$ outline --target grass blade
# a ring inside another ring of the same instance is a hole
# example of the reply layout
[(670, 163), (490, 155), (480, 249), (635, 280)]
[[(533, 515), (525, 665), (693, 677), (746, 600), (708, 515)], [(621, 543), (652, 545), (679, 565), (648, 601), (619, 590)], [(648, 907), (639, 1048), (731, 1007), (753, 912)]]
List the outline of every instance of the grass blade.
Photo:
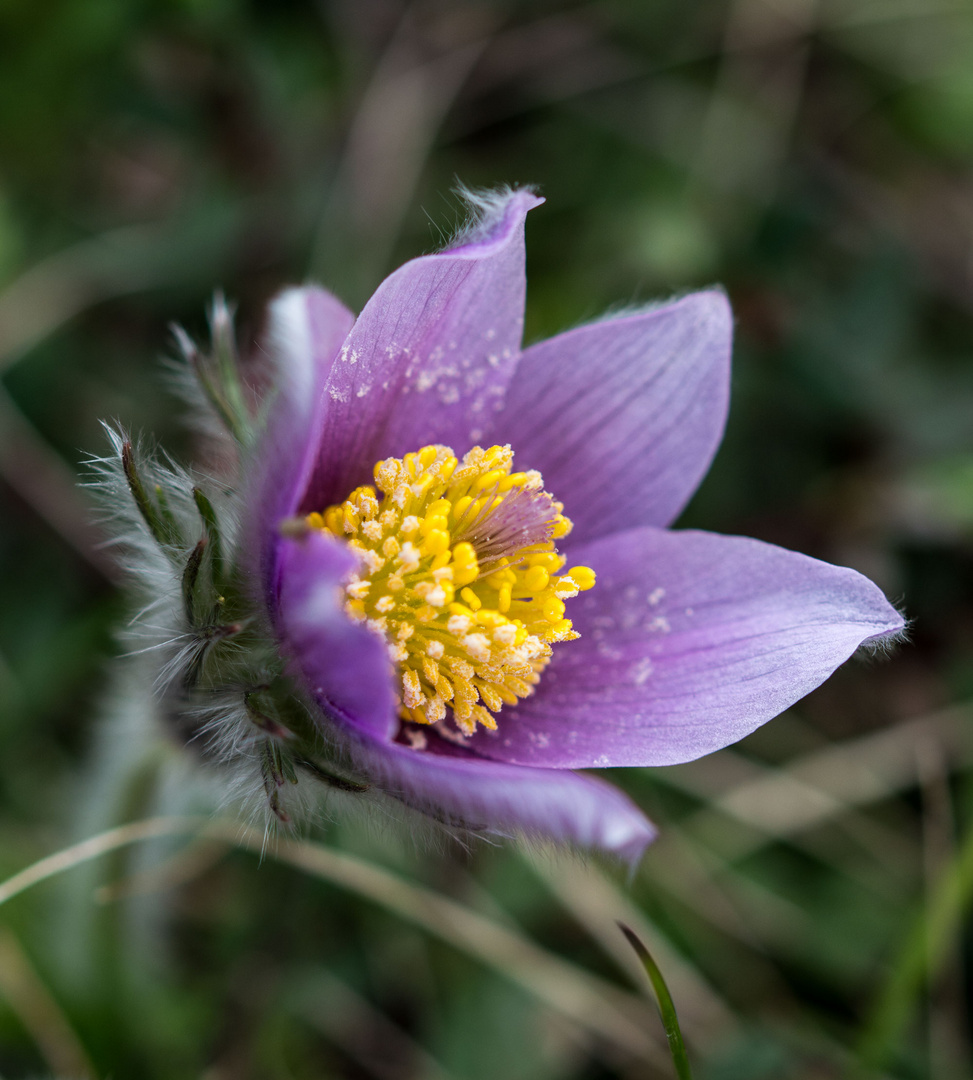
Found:
[(893, 1055), (923, 990), (937, 975), (973, 903), (973, 829), (969, 829), (952, 863), (946, 868), (932, 894), (917, 913), (881, 992), (872, 1016), (859, 1043), (857, 1075), (878, 1073)]
[(679, 1080), (692, 1080), (692, 1074), (673, 1001), (661, 972), (645, 945), (630, 928), (619, 921), (618, 925), (638, 956), (649, 978), (655, 993), (670, 1051)]
[(265, 833), (234, 820), (191, 817), (164, 817), (138, 821), (114, 828), (46, 857), (0, 884), (0, 905), (41, 882), (122, 847), (162, 837), (189, 835), (199, 840), (215, 840), (291, 866), (373, 902), (497, 971), (546, 1005), (586, 1031), (641, 1060), (657, 1066), (662, 1055), (661, 1048), (638, 1021), (641, 1005), (637, 998), (542, 947), (516, 929), (501, 924), (468, 907), (378, 865), (318, 843), (281, 837), (268, 845)]

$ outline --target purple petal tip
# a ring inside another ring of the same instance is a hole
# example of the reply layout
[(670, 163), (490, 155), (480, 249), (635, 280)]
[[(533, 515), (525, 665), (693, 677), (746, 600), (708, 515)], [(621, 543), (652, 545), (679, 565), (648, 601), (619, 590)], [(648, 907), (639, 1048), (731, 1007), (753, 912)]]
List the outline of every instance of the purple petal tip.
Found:
[(491, 248), (504, 246), (521, 227), (528, 212), (546, 201), (527, 188), (497, 191), (462, 191), (463, 197), (470, 207), (473, 214), (473, 220), (442, 253), (454, 257), (481, 257)]

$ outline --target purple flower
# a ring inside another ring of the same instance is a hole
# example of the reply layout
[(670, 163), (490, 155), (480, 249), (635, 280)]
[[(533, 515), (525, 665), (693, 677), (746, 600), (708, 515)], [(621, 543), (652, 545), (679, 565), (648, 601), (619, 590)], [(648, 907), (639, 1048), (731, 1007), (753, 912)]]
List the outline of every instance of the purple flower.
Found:
[(732, 317), (724, 294), (710, 290), (585, 325), (521, 351), (525, 284), (523, 228), (526, 213), (543, 200), (524, 190), (485, 199), (479, 224), (453, 247), (407, 263), (383, 282), (357, 319), (330, 294), (315, 286), (286, 291), (272, 305), (268, 346), (276, 367), (277, 395), (254, 452), (241, 537), (278, 646), (317, 710), (317, 722), (376, 787), (444, 821), (476, 829), (535, 833), (636, 857), (654, 834), (639, 808), (612, 786), (574, 769), (671, 764), (695, 759), (745, 736), (821, 683), (861, 645), (900, 633), (904, 620), (861, 574), (751, 539), (668, 529), (704, 475), (721, 439), (728, 403)]

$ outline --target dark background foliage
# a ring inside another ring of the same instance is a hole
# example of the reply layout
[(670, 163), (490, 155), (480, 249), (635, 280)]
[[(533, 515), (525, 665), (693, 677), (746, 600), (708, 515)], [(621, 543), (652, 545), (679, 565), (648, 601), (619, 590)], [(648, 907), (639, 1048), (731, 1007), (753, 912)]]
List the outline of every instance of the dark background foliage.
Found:
[[(436, 246), (460, 219), (454, 184), (535, 183), (549, 200), (528, 222), (528, 339), (543, 337), (607, 309), (721, 281), (738, 316), (733, 406), (725, 444), (682, 523), (757, 536), (868, 572), (912, 617), (911, 641), (888, 662), (851, 662), (824, 687), (741, 745), (689, 766), (614, 774), (663, 828), (637, 873), (518, 848), (415, 842), (411, 827), (334, 803), (324, 842), (449, 896), (561, 958), (544, 990), (517, 980), (517, 963), (481, 936), (451, 944), (403, 919), (397, 893), (382, 905), (274, 862), (202, 844), (131, 886), (140, 859), (122, 854), (22, 896), (0, 912), (0, 1074), (147, 1078), (597, 1078), (671, 1075), (665, 1057), (642, 1061), (624, 1037), (551, 1006), (559, 994), (613, 1008), (611, 992), (641, 985), (613, 919), (635, 923), (669, 976), (699, 1077), (709, 1080), (870, 1075), (958, 1078), (971, 1075), (969, 945), (962, 926), (971, 879), (969, 770), (973, 764), (973, 8), (967, 0), (548, 0), (318, 0), (2, 0), (0, 23), (0, 869), (5, 875), (91, 831), (169, 804), (132, 754), (99, 734), (123, 605), (77, 476), (82, 456), (104, 450), (99, 418), (116, 418), (186, 456), (193, 445), (159, 373), (172, 319), (201, 336), (214, 288), (236, 301), (242, 341), (255, 340), (267, 299), (286, 282), (322, 280), (354, 308), (399, 261)], [(626, 996), (620, 1010), (655, 1039), (655, 1012)], [(183, 752), (161, 740), (154, 750), (176, 775)], [(131, 883), (111, 897), (92, 889), (118, 879)]]

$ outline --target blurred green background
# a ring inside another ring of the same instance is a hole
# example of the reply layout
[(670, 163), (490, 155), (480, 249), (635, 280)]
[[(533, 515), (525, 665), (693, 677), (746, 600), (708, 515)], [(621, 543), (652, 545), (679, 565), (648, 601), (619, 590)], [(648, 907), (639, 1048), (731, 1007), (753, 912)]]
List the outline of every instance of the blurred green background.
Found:
[[(0, 0), (0, 876), (104, 827), (206, 800), (181, 751), (147, 735), (133, 706), (107, 734), (102, 726), (123, 604), (78, 476), (82, 457), (105, 449), (98, 419), (115, 418), (187, 456), (193, 445), (160, 373), (173, 319), (200, 337), (215, 287), (237, 303), (242, 342), (255, 339), (266, 300), (285, 283), (319, 279), (355, 308), (395, 264), (436, 246), (461, 214), (452, 187), (535, 182), (549, 201), (528, 221), (528, 340), (548, 335), (609, 308), (721, 281), (738, 316), (733, 401), (727, 440), (683, 523), (768, 539), (869, 573), (912, 617), (911, 641), (888, 662), (851, 662), (820, 690), (742, 744), (689, 766), (612, 774), (661, 826), (662, 837), (630, 878), (617, 866), (517, 846), (416, 841), (411, 827), (332, 800), (312, 835), (361, 861), (345, 884), (217, 844), (123, 852), (26, 893), (0, 910), (0, 1076), (230, 1080), (671, 1077), (654, 1006), (613, 920), (623, 918), (649, 943), (669, 980), (700, 1079), (970, 1078), (971, 942), (964, 920), (973, 884), (973, 11), (970, 0), (606, 0), (516, 3), (512, 0)], [(410, 902), (434, 914), (443, 895), (463, 908), (423, 929), (406, 912)], [(398, 874), (377, 904), (362, 882), (376, 866)]]

